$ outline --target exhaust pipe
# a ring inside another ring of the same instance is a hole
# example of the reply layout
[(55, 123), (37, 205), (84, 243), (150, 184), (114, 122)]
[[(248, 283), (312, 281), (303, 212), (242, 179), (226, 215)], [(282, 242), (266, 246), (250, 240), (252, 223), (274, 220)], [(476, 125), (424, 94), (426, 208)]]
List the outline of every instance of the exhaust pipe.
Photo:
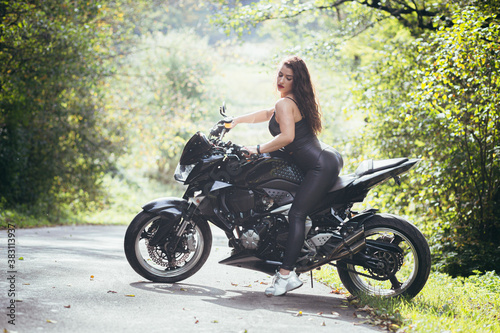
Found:
[(364, 231), (363, 225), (359, 230), (355, 231), (354, 233), (343, 239), (341, 243), (336, 245), (335, 249), (328, 255), (327, 259), (334, 260), (344, 256), (347, 254), (354, 254), (358, 252), (365, 244)]
[(300, 267), (295, 268), (297, 273), (302, 273), (306, 272), (323, 265), (334, 260), (338, 260), (346, 256), (355, 254), (362, 250), (366, 245), (366, 240), (364, 236), (364, 228), (363, 226), (352, 234), (345, 238), (343, 238), (341, 242), (334, 245), (330, 245), (333, 249), (326, 257), (326, 258), (310, 266), (299, 268)]

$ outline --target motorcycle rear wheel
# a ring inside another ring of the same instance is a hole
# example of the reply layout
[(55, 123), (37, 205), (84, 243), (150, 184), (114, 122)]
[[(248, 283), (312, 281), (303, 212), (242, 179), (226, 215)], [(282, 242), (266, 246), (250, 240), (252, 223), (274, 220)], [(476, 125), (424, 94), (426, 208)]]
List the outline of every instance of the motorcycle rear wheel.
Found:
[[(396, 297), (402, 297), (413, 298), (422, 290), (429, 276), (431, 265), (431, 259), (429, 247), (423, 235), (414, 225), (399, 217), (386, 214), (378, 214), (364, 223), (366, 240), (382, 241), (391, 243), (398, 246), (402, 250), (402, 254), (396, 255), (388, 251), (376, 251), (365, 249), (365, 254), (379, 258), (385, 263), (383, 270), (372, 269), (342, 261), (337, 263), (339, 277), (347, 290), (353, 295), (364, 294), (389, 298)], [(360, 274), (375, 275), (385, 280), (377, 280)]]
[(136, 216), (129, 226), (126, 232), (124, 242), (124, 248), (127, 260), (131, 266), (138, 274), (147, 279), (154, 282), (169, 283), (174, 283), (185, 279), (196, 273), (203, 265), (206, 261), (210, 253), (212, 242), (212, 236), (210, 228), (207, 222), (203, 220), (196, 221), (196, 223), (191, 222), (194, 228), (186, 228), (182, 236), (181, 242), (183, 251), (175, 252), (175, 260), (168, 260), (164, 252), (165, 247), (155, 246), (150, 246), (148, 242), (155, 231), (155, 223), (160, 223), (160, 216), (155, 214), (143, 211)]

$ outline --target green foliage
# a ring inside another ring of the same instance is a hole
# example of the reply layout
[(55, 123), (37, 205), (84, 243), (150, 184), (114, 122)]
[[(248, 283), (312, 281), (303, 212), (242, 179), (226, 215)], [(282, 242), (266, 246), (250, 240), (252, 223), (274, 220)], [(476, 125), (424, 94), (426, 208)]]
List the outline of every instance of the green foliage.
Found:
[(193, 124), (213, 102), (207, 98), (207, 86), (211, 81), (213, 49), (207, 46), (222, 35), (206, 24), (210, 6), (198, 0), (138, 1), (123, 0), (109, 1), (58, 0), (36, 1), (0, 1), (0, 208), (12, 213), (19, 225), (32, 225), (32, 219), (41, 216), (56, 223), (67, 220), (76, 213), (94, 213), (102, 208), (107, 208), (112, 200), (107, 187), (112, 186), (107, 175), (117, 176), (131, 186), (135, 183), (125, 168), (158, 165), (153, 176), (171, 177), (180, 150), (186, 138), (194, 133)]
[(0, 60), (1, 66), (0, 93), (0, 194), (6, 207), (19, 206), (28, 211), (57, 215), (61, 205), (70, 204), (77, 209), (98, 198), (100, 177), (113, 167), (113, 152), (120, 150), (112, 134), (119, 130), (102, 112), (102, 93), (98, 81), (110, 72), (107, 65), (113, 43), (112, 38), (120, 38), (120, 32), (113, 32), (113, 23), (124, 19), (115, 9), (100, 2), (74, 1), (54, 1), (37, 2), (0, 1)]
[[(377, 188), (370, 193), (369, 204), (406, 216), (417, 223), (431, 239), (435, 261), (449, 273), (467, 275), (476, 270), (500, 270), (499, 182), (500, 178), (499, 151), (499, 66), (498, 3), (494, 1), (437, 1), (432, 3), (420, 1), (377, 2), (287, 1), (268, 1), (230, 5), (218, 17), (218, 24), (239, 34), (258, 23), (282, 22), (280, 33), (285, 38), (291, 38), (291, 52), (310, 55), (351, 76), (355, 83), (350, 101), (345, 101), (345, 111), (355, 119), (364, 118), (365, 124), (361, 138), (355, 130), (350, 131), (346, 160), (352, 170), (360, 160), (368, 158), (421, 157), (422, 161), (412, 176), (404, 179), (401, 189), (389, 184)], [(331, 123), (331, 115), (329, 110), (324, 119)]]
[(454, 27), (440, 30), (432, 36), (429, 42), (421, 41), (419, 47), (420, 54), (419, 67), (415, 74), (422, 82), (410, 96), (410, 101), (407, 105), (407, 119), (405, 124), (411, 124), (414, 139), (425, 143), (420, 152), (429, 159), (428, 173), (433, 191), (426, 196), (439, 205), (438, 217), (444, 222), (441, 243), (447, 271), (453, 274), (469, 274), (474, 270), (500, 269), (500, 249), (497, 244), (500, 233), (500, 218), (495, 210), (500, 204), (500, 50), (500, 28), (498, 24), (485, 24), (486, 20), (497, 19), (485, 15), (473, 8), (463, 8), (453, 17)]
[(115, 116), (132, 125), (128, 131), (130, 145), (135, 162), (131, 166), (142, 168), (144, 163), (150, 167), (156, 165), (156, 169), (151, 175), (163, 181), (173, 181), (172, 175), (182, 149), (187, 139), (200, 129), (197, 122), (201, 120), (206, 110), (211, 105), (207, 101), (210, 90), (207, 84), (213, 75), (212, 56), (213, 50), (207, 45), (207, 40), (199, 37), (191, 31), (172, 31), (165, 35), (160, 32), (143, 35), (131, 52), (123, 61), (124, 65), (118, 74), (108, 80), (108, 99)]
[(415, 175), (399, 189), (387, 186), (376, 189), (374, 203), (405, 215), (412, 215), (432, 238), (433, 252), (437, 263), (451, 274), (469, 275), (474, 270), (498, 270), (500, 265), (497, 241), (500, 231), (498, 211), (500, 168), (498, 153), (500, 137), (499, 128), (499, 61), (498, 24), (488, 24), (494, 17), (484, 16), (472, 7), (467, 7), (453, 16), (454, 25), (449, 28), (443, 28), (413, 43), (387, 43), (378, 53), (378, 59), (369, 65), (369, 69), (357, 74), (358, 88), (355, 92), (358, 102), (354, 105), (368, 116), (361, 150), (378, 157), (417, 156), (423, 159)]
[[(363, 30), (366, 25), (371, 25), (362, 13), (366, 13), (365, 8), (370, 12), (378, 12), (381, 16), (379, 20), (383, 17), (391, 17), (396, 19), (405, 27), (412, 31), (415, 36), (426, 30), (435, 30), (440, 26), (449, 26), (451, 22), (449, 15), (448, 6), (453, 2), (446, 0), (430, 2), (421, 0), (403, 1), (360, 1), (350, 0), (342, 1), (320, 0), (309, 1), (291, 0), (287, 1), (265, 0), (253, 2), (220, 0), (216, 1), (222, 8), (213, 22), (223, 27), (227, 34), (234, 32), (241, 37), (243, 33), (260, 23), (272, 20), (299, 21), (304, 20), (309, 21), (313, 18), (324, 14), (335, 20), (342, 21), (356, 30)], [(458, 2), (466, 4), (467, 0), (463, 0)], [(293, 25), (289, 25), (292, 30)]]

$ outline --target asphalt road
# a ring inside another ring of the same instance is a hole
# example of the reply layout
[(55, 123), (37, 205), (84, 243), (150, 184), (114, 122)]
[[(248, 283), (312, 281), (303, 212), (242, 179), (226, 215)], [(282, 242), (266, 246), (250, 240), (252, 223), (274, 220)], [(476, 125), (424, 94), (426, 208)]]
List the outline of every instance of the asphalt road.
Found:
[[(0, 298), (3, 311), (0, 328), (7, 332), (186, 332), (379, 332), (378, 328), (365, 324), (363, 320), (354, 316), (355, 308), (345, 306), (345, 296), (332, 294), (329, 288), (317, 282), (312, 289), (307, 276), (302, 277), (306, 283), (300, 288), (286, 296), (267, 298), (263, 292), (272, 278), (263, 273), (222, 265), (217, 263), (229, 255), (229, 249), (222, 235), (214, 231), (214, 241), (211, 254), (206, 264), (197, 274), (177, 284), (164, 284), (148, 282), (134, 272), (127, 262), (123, 252), (123, 239), (126, 226), (68, 226), (62, 227), (31, 229), (20, 229), (9, 232), (2, 229), (0, 243), (2, 249), (1, 268), (4, 277), (0, 282)], [(8, 262), (9, 250), (15, 250), (15, 262)], [(15, 248), (9, 241), (15, 238)]]

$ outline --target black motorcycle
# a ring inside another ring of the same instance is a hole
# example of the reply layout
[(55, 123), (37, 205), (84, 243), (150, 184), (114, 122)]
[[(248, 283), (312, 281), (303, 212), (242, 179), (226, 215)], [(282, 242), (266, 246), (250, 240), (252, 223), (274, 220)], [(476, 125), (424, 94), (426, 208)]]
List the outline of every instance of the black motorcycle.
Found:
[[(231, 256), (219, 262), (272, 274), (281, 266), (288, 233), (287, 215), (304, 174), (291, 160), (289, 156), (279, 151), (271, 154), (249, 155), (243, 147), (223, 140), (230, 127), (231, 119), (227, 118), (224, 105), (220, 112), (224, 118), (213, 127), (208, 138), (201, 132), (194, 134), (184, 147), (174, 178), (188, 186), (182, 198), (161, 198), (146, 204), (127, 229), (124, 244), (127, 260), (135, 271), (146, 279), (156, 282), (171, 283), (178, 282), (195, 274), (205, 263), (211, 250), (212, 238), (209, 222), (224, 231), (232, 248)], [(391, 178), (400, 185), (399, 177), (417, 165), (418, 159), (399, 158), (387, 160), (364, 160), (353, 174), (340, 176), (338, 180), (310, 214), (306, 221), (306, 235), (301, 253), (296, 263), (297, 274), (310, 271), (326, 264), (336, 266), (341, 281), (350, 293), (392, 297), (396, 296), (415, 297), (426, 283), (431, 267), (430, 251), (425, 238), (413, 224), (398, 216), (378, 213), (374, 208), (355, 213), (351, 209), (354, 203), (363, 201), (370, 189)]]

